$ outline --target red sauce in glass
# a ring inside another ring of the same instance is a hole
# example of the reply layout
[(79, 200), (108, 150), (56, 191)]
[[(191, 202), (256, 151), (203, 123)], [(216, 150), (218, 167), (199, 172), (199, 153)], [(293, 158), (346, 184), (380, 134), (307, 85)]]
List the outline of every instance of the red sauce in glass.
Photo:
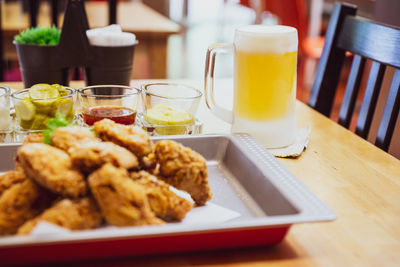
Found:
[(101, 120), (105, 118), (110, 119), (118, 123), (127, 125), (134, 124), (136, 116), (136, 111), (126, 107), (118, 106), (99, 106), (93, 107), (87, 109), (83, 114), (83, 119), (86, 124), (90, 126), (96, 122)]

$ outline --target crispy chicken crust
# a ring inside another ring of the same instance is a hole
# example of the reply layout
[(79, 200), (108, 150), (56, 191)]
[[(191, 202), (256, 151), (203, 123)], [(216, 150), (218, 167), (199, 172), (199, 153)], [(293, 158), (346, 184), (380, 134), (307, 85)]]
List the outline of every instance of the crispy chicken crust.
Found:
[(44, 135), (43, 137), (42, 133), (34, 133), (27, 135), (27, 136), (24, 141), (23, 144), (24, 146), (24, 144), (33, 143), (43, 143), (44, 141)]
[(125, 169), (117, 168), (110, 164), (105, 164), (105, 165), (90, 175), (88, 180), (91, 191), (94, 197), (99, 205), (103, 215), (108, 224), (119, 226), (150, 225), (165, 223), (163, 221), (157, 218), (151, 210), (145, 193), (142, 187), (130, 179), (128, 173)]
[(104, 119), (93, 124), (93, 128), (95, 132), (99, 135), (99, 137), (105, 141), (110, 141), (118, 145), (122, 146), (126, 148), (132, 152), (137, 156), (141, 158), (147, 155), (153, 151), (153, 142), (145, 131), (140, 128), (136, 126), (129, 126), (115, 123), (114, 121), (108, 119)]
[(141, 185), (144, 189), (150, 205), (151, 210), (159, 217), (165, 220), (170, 221), (175, 221), (173, 220), (181, 221), (192, 208), (193, 204), (187, 200), (177, 195), (169, 189), (169, 185), (162, 181), (156, 178), (156, 177), (145, 171), (141, 171), (137, 172), (132, 172), (130, 175), (133, 181)]
[(168, 140), (157, 141), (155, 148), (155, 153), (157, 160), (160, 165), (160, 175), (159, 177), (169, 184), (177, 188), (188, 192), (197, 205), (204, 205), (207, 201), (211, 199), (211, 192), (208, 181), (208, 174), (206, 160), (198, 153), (189, 148), (182, 145), (174, 141)]
[(154, 152), (152, 152), (147, 155), (140, 158), (140, 166), (142, 169), (147, 171), (153, 174), (157, 174), (158, 171), (157, 166), (158, 168), (157, 163)]
[[(194, 205), (204, 205), (211, 197), (206, 161), (200, 154), (174, 141), (163, 140), (154, 144), (149, 135), (139, 127), (118, 124), (111, 120), (105, 119), (95, 123), (92, 130), (79, 126), (62, 127), (55, 130), (51, 137), (51, 145), (43, 144), (44, 138), (42, 134), (32, 134), (27, 137), (15, 156), (15, 170), (0, 175), (0, 235), (16, 234), (23, 235), (31, 233), (41, 220), (72, 230), (82, 230), (96, 228), (102, 225), (103, 219), (108, 225), (123, 226), (160, 225), (168, 221), (182, 221)], [(175, 188), (188, 192), (194, 201), (179, 196)]]
[(92, 131), (88, 128), (77, 126), (69, 126), (67, 127), (61, 127), (56, 129), (53, 134), (51, 138), (51, 144), (56, 147), (66, 151), (73, 147), (78, 146), (83, 143), (91, 141), (97, 141), (99, 140)]
[(25, 175), (21, 172), (15, 171), (8, 171), (0, 176), (0, 195), (1, 197), (2, 193), (14, 185), (22, 182), (26, 180), (26, 179)]
[(102, 222), (102, 218), (99, 210), (95, 202), (89, 197), (73, 200), (69, 199), (63, 199), (57, 202), (52, 206), (41, 214), (33, 219), (26, 222), (18, 229), (18, 235), (24, 235), (29, 234), (40, 221), (46, 221), (71, 230), (83, 230), (97, 228)]
[(34, 182), (26, 178), (24, 181), (13, 185), (3, 192), (0, 197), (0, 235), (6, 235), (15, 234), (17, 230), (25, 221), (30, 219), (37, 215), (41, 210), (40, 199), (42, 191), (40, 189)]
[(86, 194), (87, 188), (83, 175), (78, 171), (73, 168), (71, 160), (67, 153), (61, 150), (48, 145), (36, 143), (31, 143), (21, 146), (18, 150), (16, 160), (17, 164), (23, 171), (26, 176), (51, 191), (66, 197), (78, 197)]
[(136, 156), (126, 149), (111, 142), (104, 142), (93, 141), (84, 143), (79, 146), (73, 147), (67, 152), (71, 155), (72, 164), (79, 169), (84, 173), (88, 174), (99, 168), (106, 163), (110, 163), (115, 166), (127, 169), (135, 168), (139, 166), (138, 160)]

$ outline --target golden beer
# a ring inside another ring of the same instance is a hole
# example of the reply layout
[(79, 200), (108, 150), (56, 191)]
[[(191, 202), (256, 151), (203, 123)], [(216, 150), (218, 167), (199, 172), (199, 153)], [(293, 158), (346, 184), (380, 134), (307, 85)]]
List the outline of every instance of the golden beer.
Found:
[(235, 55), (235, 96), (234, 109), (237, 115), (243, 118), (256, 121), (276, 120), (285, 116), (292, 111), (294, 104), (294, 96), (295, 90), (294, 86), (296, 77), (296, 72), (297, 52), (290, 52), (282, 54), (270, 54), (252, 53), (237, 51)]
[(281, 26), (252, 25), (239, 28), (235, 31), (234, 52), (234, 99), (233, 112), (234, 116), (232, 128), (232, 132), (247, 132), (260, 140), (268, 140), (263, 144), (269, 148), (287, 146), (294, 141), (296, 129), (295, 109), (297, 66), (297, 30), (291, 27)]

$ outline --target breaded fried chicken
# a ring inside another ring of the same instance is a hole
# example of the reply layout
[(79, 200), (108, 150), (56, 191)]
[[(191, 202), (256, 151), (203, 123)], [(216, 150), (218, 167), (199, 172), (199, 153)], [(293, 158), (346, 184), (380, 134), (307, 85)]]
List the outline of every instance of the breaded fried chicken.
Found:
[(111, 120), (107, 119), (104, 119), (93, 124), (94, 131), (98, 134), (101, 139), (105, 141), (110, 141), (118, 145), (122, 146), (126, 148), (132, 152), (137, 156), (141, 158), (147, 155), (153, 151), (153, 143), (149, 136), (145, 131), (140, 128), (136, 126), (130, 126), (126, 125), (118, 124)]
[(23, 182), (26, 178), (24, 174), (22, 172), (12, 171), (8, 171), (0, 176), (0, 197), (4, 191), (16, 184), (19, 183)]
[(211, 192), (208, 181), (208, 173), (205, 159), (198, 153), (189, 148), (182, 145), (174, 141), (168, 140), (163, 140), (156, 143), (155, 150), (156, 159), (160, 165), (160, 175), (159, 177), (169, 184), (177, 188), (188, 192), (197, 205), (204, 205), (207, 201), (211, 199)]
[(67, 153), (54, 147), (45, 144), (33, 143), (32, 143), (21, 146), (18, 150), (16, 158), (16, 163), (23, 171), (26, 176), (51, 191), (66, 197), (77, 197), (86, 194), (87, 190), (86, 183), (83, 176), (80, 172), (73, 168), (71, 160)]
[(125, 169), (117, 168), (110, 164), (106, 164), (99, 169), (91, 174), (88, 179), (89, 184), (91, 191), (99, 206), (104, 217), (108, 224), (119, 226), (147, 225), (162, 224), (163, 222), (155, 216), (151, 210), (145, 193), (142, 187), (130, 179), (128, 173)]
[(158, 169), (157, 168), (157, 163), (154, 152), (152, 152), (147, 155), (140, 158), (140, 165), (141, 169), (145, 170), (151, 173), (152, 174), (157, 174)]
[(26, 178), (24, 181), (13, 185), (3, 192), (0, 197), (0, 235), (6, 235), (15, 234), (20, 226), (26, 221), (32, 218), (41, 212), (42, 208), (44, 208), (40, 200), (43, 194), (45, 194), (34, 182)]
[(165, 220), (170, 221), (175, 221), (173, 220), (181, 221), (192, 208), (193, 204), (187, 200), (177, 195), (169, 189), (170, 186), (149, 173), (145, 171), (140, 171), (138, 172), (133, 172), (130, 174), (133, 181), (141, 185), (145, 190), (151, 210), (159, 217)]
[(43, 143), (44, 141), (44, 137), (42, 133), (34, 133), (27, 135), (28, 136), (24, 139), (23, 146), (24, 144), (33, 143)]
[(46, 221), (71, 230), (83, 230), (97, 228), (102, 222), (102, 218), (99, 210), (94, 200), (88, 197), (74, 200), (69, 199), (65, 199), (58, 201), (52, 206), (41, 214), (33, 219), (26, 222), (18, 229), (18, 234), (21, 235), (29, 234), (40, 221)]
[(80, 146), (72, 147), (68, 152), (70, 155), (73, 165), (82, 171), (83, 173), (88, 174), (97, 169), (106, 163), (110, 163), (115, 166), (127, 169), (135, 168), (139, 166), (138, 160), (136, 156), (126, 149), (111, 142), (106, 142), (90, 141), (92, 142), (82, 143)]
[(69, 126), (67, 127), (61, 127), (56, 129), (53, 133), (51, 139), (51, 143), (52, 145), (65, 151), (68, 151), (69, 148), (76, 146), (78, 146), (83, 143), (91, 141), (95, 141), (99, 140), (92, 131), (88, 128), (77, 126)]

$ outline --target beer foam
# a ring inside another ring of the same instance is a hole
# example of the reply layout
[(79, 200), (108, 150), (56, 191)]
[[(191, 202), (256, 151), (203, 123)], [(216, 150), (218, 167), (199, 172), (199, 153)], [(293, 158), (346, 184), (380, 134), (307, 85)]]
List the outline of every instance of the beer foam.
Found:
[(282, 54), (297, 51), (298, 44), (297, 29), (292, 27), (279, 25), (248, 25), (236, 29), (234, 43), (236, 51), (237, 50), (250, 53), (275, 53)]

